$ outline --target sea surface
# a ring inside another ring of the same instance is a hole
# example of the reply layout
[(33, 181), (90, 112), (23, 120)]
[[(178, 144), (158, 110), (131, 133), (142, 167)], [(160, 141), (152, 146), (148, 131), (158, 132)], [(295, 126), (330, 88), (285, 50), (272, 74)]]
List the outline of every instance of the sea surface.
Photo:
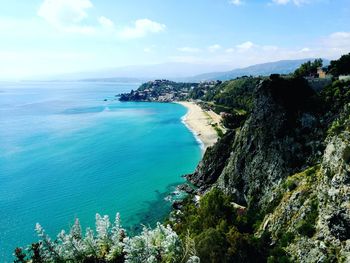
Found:
[(138, 84), (126, 84), (102, 82), (28, 82), (8, 83), (2, 82), (0, 86), (0, 262), (11, 262), (13, 250), (17, 246), (24, 246), (38, 239), (34, 231), (35, 224), (39, 222), (53, 239), (61, 229), (68, 229), (76, 217), (80, 218), (83, 228), (94, 227), (96, 213), (107, 214), (113, 221), (116, 212), (120, 212), (122, 224), (132, 232), (137, 231), (140, 224), (151, 225), (164, 218), (169, 211), (171, 204), (168, 200), (176, 185), (184, 181), (181, 175), (193, 172), (202, 155), (199, 143), (181, 121), (187, 110), (183, 106), (175, 104), (119, 102), (114, 95), (138, 88)]

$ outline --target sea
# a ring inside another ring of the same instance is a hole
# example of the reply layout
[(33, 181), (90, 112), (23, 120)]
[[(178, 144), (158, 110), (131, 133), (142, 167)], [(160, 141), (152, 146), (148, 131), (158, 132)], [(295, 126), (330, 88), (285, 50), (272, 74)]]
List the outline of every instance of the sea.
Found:
[(131, 234), (136, 233), (141, 229), (141, 225), (152, 226), (158, 221), (162, 222), (171, 209), (171, 200), (177, 198), (176, 185), (184, 182), (183, 175), (193, 172), (202, 155), (201, 145), (181, 121), (187, 110), (181, 105), (170, 103), (119, 102), (116, 95), (138, 88), (139, 83), (94, 82), (0, 82), (0, 262), (13, 262), (13, 250), (17, 247), (25, 247), (38, 239), (34, 230), (36, 222), (40, 223), (53, 240), (61, 229), (68, 230), (76, 218), (79, 218), (83, 228), (89, 227), (94, 228), (96, 213), (110, 216), (112, 222), (117, 212), (120, 213), (122, 224)]

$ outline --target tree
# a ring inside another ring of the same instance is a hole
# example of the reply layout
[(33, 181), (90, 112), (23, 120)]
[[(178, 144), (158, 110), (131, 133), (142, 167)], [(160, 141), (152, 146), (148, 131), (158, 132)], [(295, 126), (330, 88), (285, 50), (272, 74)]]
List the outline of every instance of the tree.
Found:
[(337, 60), (331, 61), (330, 64), (329, 68), (329, 72), (335, 76), (344, 75), (350, 74), (350, 52), (349, 54), (341, 56), (341, 58)]
[(295, 69), (294, 76), (297, 77), (302, 77), (313, 76), (317, 74), (317, 69), (323, 65), (323, 60), (321, 59), (316, 59), (312, 62), (310, 61), (306, 61), (308, 62), (302, 64), (296, 71)]

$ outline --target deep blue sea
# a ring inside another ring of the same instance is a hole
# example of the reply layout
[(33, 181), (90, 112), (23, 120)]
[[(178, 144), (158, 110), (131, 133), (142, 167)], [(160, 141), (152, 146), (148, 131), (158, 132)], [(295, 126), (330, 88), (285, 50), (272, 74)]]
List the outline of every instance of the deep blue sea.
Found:
[(172, 205), (165, 198), (173, 191), (176, 184), (183, 182), (181, 175), (193, 172), (201, 157), (200, 146), (192, 134), (181, 122), (181, 118), (186, 112), (186, 108), (176, 104), (146, 103), (121, 103), (115, 99), (115, 95), (138, 88), (138, 84), (124, 84), (101, 82), (20, 82), (16, 83), (0, 83), (0, 262), (10, 262), (14, 248), (18, 246), (24, 246), (38, 239), (33, 229), (38, 221), (54, 239), (61, 229), (67, 229), (78, 216), (84, 228), (88, 226), (94, 227), (96, 213), (107, 214), (113, 219), (116, 212), (120, 212), (123, 225), (135, 230), (142, 223), (147, 225), (163, 219)]

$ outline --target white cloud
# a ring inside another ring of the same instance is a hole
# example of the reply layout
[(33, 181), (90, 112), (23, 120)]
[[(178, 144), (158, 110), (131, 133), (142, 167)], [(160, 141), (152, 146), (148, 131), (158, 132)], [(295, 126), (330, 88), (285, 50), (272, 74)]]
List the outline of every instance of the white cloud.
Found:
[(273, 45), (266, 45), (262, 46), (262, 49), (265, 51), (273, 51), (278, 50), (278, 47)]
[(243, 1), (241, 0), (230, 0), (229, 3), (234, 5), (239, 6), (243, 4)]
[(304, 4), (306, 4), (310, 2), (309, 0), (272, 0), (272, 3), (279, 5), (285, 5), (291, 3), (297, 5), (295, 6), (300, 6)]
[(90, 33), (94, 32), (94, 28), (82, 24), (80, 23), (88, 17), (86, 10), (93, 7), (92, 3), (88, 0), (44, 0), (44, 1), (39, 8), (37, 14), (53, 26), (62, 31), (77, 33)]
[(142, 50), (146, 53), (155, 53), (153, 52), (157, 51), (157, 46), (156, 45), (152, 45), (147, 47), (146, 47)]
[(281, 5), (285, 5), (285, 4), (289, 3), (290, 0), (273, 0), (273, 3)]
[(237, 48), (242, 51), (247, 50), (248, 50), (254, 47), (254, 45), (251, 41), (247, 41), (238, 45), (236, 45), (236, 49)]
[(102, 27), (109, 28), (110, 28), (114, 27), (114, 25), (113, 21), (108, 18), (104, 16), (102, 16), (98, 18), (98, 21)]
[(350, 48), (350, 32), (335, 32), (328, 36), (328, 38), (324, 41), (326, 45), (330, 45), (334, 47), (335, 48)]
[(141, 38), (151, 33), (158, 33), (164, 31), (167, 27), (163, 24), (158, 23), (148, 19), (140, 19), (135, 21), (135, 23), (133, 27), (127, 27), (125, 28), (119, 33), (120, 37), (126, 39)]
[(172, 61), (196, 64), (210, 64), (214, 63), (222, 65), (227, 65), (231, 68), (243, 67), (255, 64), (281, 60), (288, 60), (308, 58), (319, 58), (336, 59), (345, 54), (350, 53), (350, 32), (335, 32), (322, 38), (315, 39), (311, 42), (303, 44), (306, 46), (285, 47), (273, 45), (257, 44), (250, 41), (247, 41), (232, 47), (227, 47), (223, 48), (217, 52), (208, 52), (194, 56), (187, 56), (171, 57)]
[(219, 44), (216, 44), (209, 46), (208, 49), (209, 52), (215, 52), (221, 49), (222, 48)]
[(227, 53), (232, 53), (236, 50), (233, 48), (228, 48), (224, 51)]
[(198, 48), (188, 47), (180, 47), (182, 48), (177, 48), (178, 51), (183, 52), (192, 53), (196, 53), (202, 51)]

